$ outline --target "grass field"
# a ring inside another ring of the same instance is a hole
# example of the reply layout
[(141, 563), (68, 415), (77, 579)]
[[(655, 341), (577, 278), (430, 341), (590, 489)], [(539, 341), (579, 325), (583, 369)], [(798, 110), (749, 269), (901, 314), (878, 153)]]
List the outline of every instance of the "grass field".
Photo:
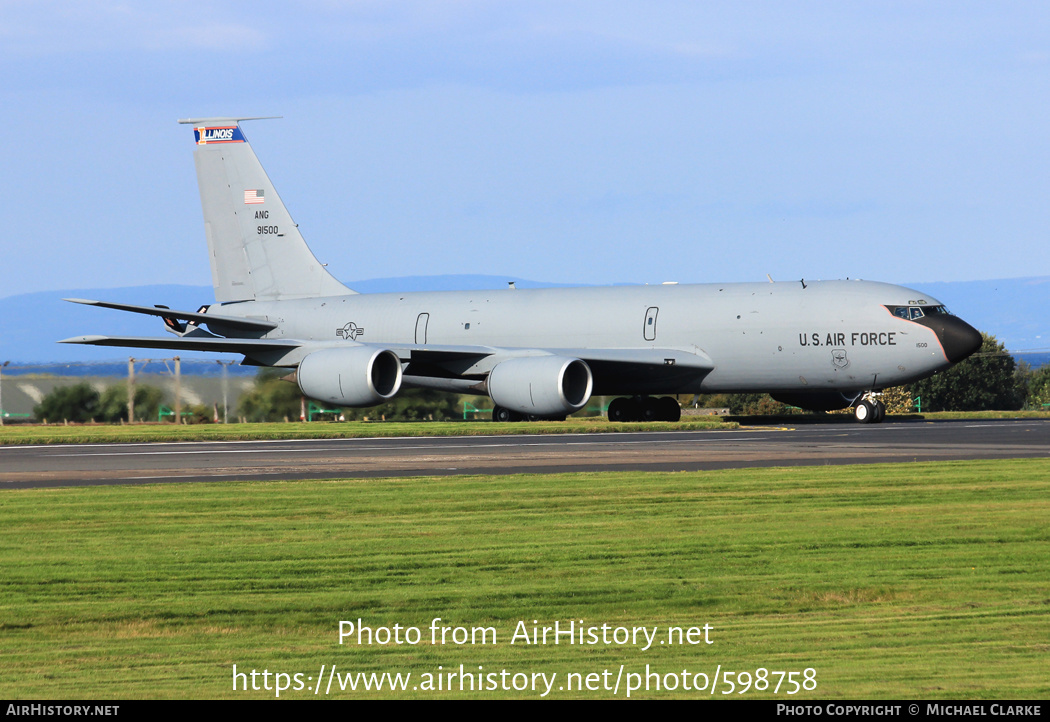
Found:
[[(8, 424), (0, 427), (0, 445), (206, 441), (227, 441), (386, 437), (498, 435), (580, 433), (619, 433), (643, 431), (735, 429), (747, 425), (850, 424), (852, 420), (841, 415), (792, 414), (780, 416), (684, 417), (681, 422), (612, 423), (601, 417), (570, 419), (564, 422), (494, 423), (490, 421), (444, 422), (347, 422), (208, 424), (198, 425), (150, 424), (123, 425), (87, 424), (62, 425)], [(895, 420), (1022, 419), (1050, 418), (1050, 412), (1044, 411), (948, 412), (890, 417)]]
[[(415, 689), (440, 670), (495, 675), (494, 683), (512, 685), (535, 673), (556, 674), (549, 697), (605, 698), (624, 664), (617, 696), (624, 697), (629, 674), (659, 673), (661, 688), (631, 692), (633, 697), (710, 697), (710, 691), (683, 690), (682, 671), (694, 686), (720, 672), (716, 696), (752, 673), (748, 696), (774, 696), (786, 700), (838, 698), (1046, 698), (1050, 693), (1050, 460), (744, 470), (679, 474), (636, 473), (277, 483), (236, 483), (0, 491), (0, 696), (7, 698), (270, 698), (276, 691), (233, 691), (233, 665), (273, 688), (279, 672), (288, 675), (282, 698), (311, 698), (324, 664), (323, 697), (332, 664), (338, 675), (357, 672), (412, 674), (403, 692), (331, 689), (331, 697), (540, 697), (545, 689), (461, 691)], [(519, 620), (531, 632), (533, 624), (601, 626), (658, 629), (662, 641), (668, 627), (711, 627), (712, 644), (555, 644), (510, 643)], [(339, 621), (360, 619), (369, 627), (418, 627), (420, 644), (338, 644)], [(495, 628), (497, 644), (430, 644), (432, 619), (444, 626)], [(816, 689), (791, 695), (786, 674), (775, 696), (776, 672), (793, 672), (800, 683), (805, 669), (814, 669)], [(558, 689), (571, 680), (586, 681), (598, 689)], [(767, 670), (765, 691), (754, 687), (759, 668)]]

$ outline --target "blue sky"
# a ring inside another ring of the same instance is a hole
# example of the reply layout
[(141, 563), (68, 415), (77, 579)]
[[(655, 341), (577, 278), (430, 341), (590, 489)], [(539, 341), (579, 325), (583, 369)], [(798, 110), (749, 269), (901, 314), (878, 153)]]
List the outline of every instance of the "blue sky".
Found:
[(246, 123), (245, 132), (317, 256), (342, 280), (396, 276), (477, 273), (576, 283), (750, 281), (858, 277), (889, 281), (949, 281), (1050, 275), (1050, 4), (1035, 2), (490, 2), (172, 2), (0, 2), (0, 57), (6, 130), (0, 142), (0, 188), (8, 218), (0, 270), (0, 296), (54, 289), (210, 282), (192, 155), (192, 131), (175, 119), (213, 115), (284, 115), (284, 119)]

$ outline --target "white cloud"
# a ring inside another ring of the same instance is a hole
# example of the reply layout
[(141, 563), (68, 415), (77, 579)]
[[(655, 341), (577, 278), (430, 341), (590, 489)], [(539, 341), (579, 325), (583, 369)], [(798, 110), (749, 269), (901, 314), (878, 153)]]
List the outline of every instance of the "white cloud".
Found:
[(92, 52), (161, 51), (198, 48), (222, 50), (257, 49), (264, 47), (269, 35), (259, 14), (232, 13), (221, 6), (200, 2), (177, 2), (165, 1), (146, 3), (84, 2), (75, 3), (53, 0), (49, 2), (0, 2), (0, 37), (5, 38), (3, 50), (8, 56), (37, 57)]
[(177, 49), (198, 48), (222, 51), (245, 50), (261, 50), (268, 46), (268, 34), (258, 28), (232, 23), (211, 23), (200, 25), (184, 26), (168, 28), (154, 32), (150, 38), (152, 49)]

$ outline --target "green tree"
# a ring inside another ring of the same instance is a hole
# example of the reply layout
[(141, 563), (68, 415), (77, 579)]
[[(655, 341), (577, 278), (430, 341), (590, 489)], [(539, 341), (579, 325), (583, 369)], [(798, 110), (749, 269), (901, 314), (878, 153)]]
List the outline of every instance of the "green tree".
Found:
[(1024, 395), (1019, 393), (1015, 379), (1016, 363), (1003, 344), (999, 343), (994, 336), (982, 333), (983, 343), (978, 352), (947, 370), (926, 379), (911, 384), (910, 391), (913, 397), (920, 396), (923, 411), (949, 411), (1012, 410), (1019, 409), (1024, 402)]
[[(128, 420), (127, 401), (127, 384), (118, 384), (109, 387), (102, 393), (99, 404), (98, 419), (113, 423)], [(159, 388), (144, 384), (135, 384), (135, 417), (137, 421), (156, 420), (159, 408), (164, 399), (164, 392)]]
[(86, 382), (70, 386), (63, 386), (55, 388), (41, 400), (40, 404), (34, 407), (33, 414), (38, 420), (59, 421), (90, 422), (99, 416), (100, 394)]
[(289, 372), (285, 369), (271, 368), (263, 368), (258, 371), (253, 389), (240, 397), (238, 404), (238, 414), (251, 422), (277, 421), (300, 418), (302, 396), (296, 384), (280, 379)]

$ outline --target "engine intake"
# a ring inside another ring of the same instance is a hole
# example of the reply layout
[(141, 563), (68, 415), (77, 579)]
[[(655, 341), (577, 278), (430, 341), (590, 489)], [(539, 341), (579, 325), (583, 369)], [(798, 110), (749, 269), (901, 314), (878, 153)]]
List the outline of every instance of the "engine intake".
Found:
[(520, 413), (541, 416), (559, 416), (575, 412), (584, 407), (589, 400), (593, 389), (593, 378), (589, 366), (580, 359), (556, 356), (536, 356), (509, 359), (498, 364), (492, 369), (488, 378), (489, 395), (497, 405)]
[(366, 346), (325, 349), (308, 354), (300, 363), (297, 374), (297, 384), (304, 395), (323, 402), (346, 407), (364, 407), (377, 405), (394, 397), (399, 391), (402, 380), (402, 367), (399, 357), (393, 351)]

